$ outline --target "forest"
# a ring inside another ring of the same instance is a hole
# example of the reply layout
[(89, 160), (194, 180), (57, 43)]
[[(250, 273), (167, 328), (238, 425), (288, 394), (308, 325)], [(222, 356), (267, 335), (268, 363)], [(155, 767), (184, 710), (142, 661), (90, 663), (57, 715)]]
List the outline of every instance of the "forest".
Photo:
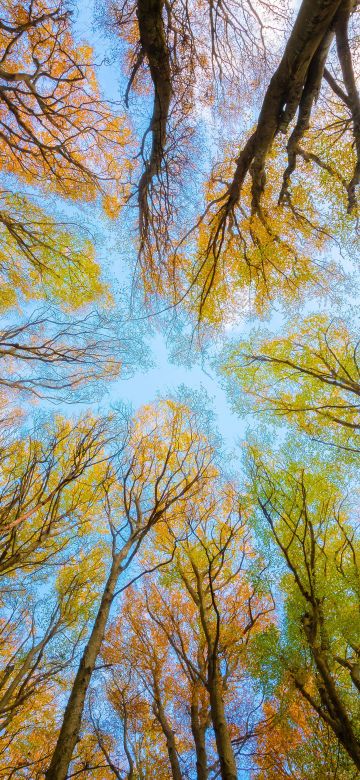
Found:
[(0, 359), (0, 780), (354, 780), (360, 777), (360, 535), (358, 474), (360, 453), (359, 187), (360, 183), (360, 30), (357, 0), (0, 0)]

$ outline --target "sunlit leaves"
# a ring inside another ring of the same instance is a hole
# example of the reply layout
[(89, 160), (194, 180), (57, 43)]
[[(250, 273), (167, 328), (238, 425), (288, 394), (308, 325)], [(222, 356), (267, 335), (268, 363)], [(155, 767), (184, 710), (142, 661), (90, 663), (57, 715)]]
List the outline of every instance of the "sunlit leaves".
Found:
[(43, 299), (55, 300), (67, 308), (78, 308), (98, 299), (109, 300), (109, 294), (102, 280), (99, 266), (95, 259), (93, 243), (86, 237), (58, 223), (26, 197), (3, 191), (1, 200), (0, 221), (0, 266), (1, 308), (5, 310), (24, 301)]
[(274, 337), (255, 333), (250, 342), (244, 342), (231, 348), (221, 370), (226, 376), (235, 406), (241, 405), (241, 386), (254, 401), (257, 409), (269, 413), (281, 423), (287, 422), (312, 437), (354, 450), (358, 449), (359, 407), (359, 390), (358, 343), (359, 337), (356, 324), (349, 328), (343, 319), (331, 319), (328, 315), (319, 314), (292, 323), (285, 335)]
[(20, 3), (16, 5), (5, 0), (1, 5), (2, 24), (0, 39), (2, 54), (0, 77), (1, 124), (0, 145), (4, 170), (15, 175), (28, 184), (38, 183), (72, 199), (93, 200), (99, 192), (117, 198), (118, 208), (123, 200), (125, 183), (128, 177), (129, 163), (122, 166), (123, 147), (128, 143), (129, 135), (122, 117), (116, 116), (100, 98), (92, 63), (93, 55), (89, 46), (76, 46), (71, 35), (69, 11), (62, 5), (40, 0), (34, 3)]

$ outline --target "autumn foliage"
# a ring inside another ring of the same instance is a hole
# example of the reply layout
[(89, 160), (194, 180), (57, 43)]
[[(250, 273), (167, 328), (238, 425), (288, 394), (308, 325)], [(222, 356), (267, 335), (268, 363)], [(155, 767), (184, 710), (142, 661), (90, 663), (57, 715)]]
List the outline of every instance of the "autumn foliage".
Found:
[[(300, 4), (261, 0), (109, 0), (104, 4), (50, 0), (0, 0), (0, 577), (0, 780), (239, 780), (357, 780), (360, 770), (360, 563), (358, 470), (360, 417), (360, 371), (358, 309), (358, 188), (360, 181), (360, 115), (357, 1), (303, 0)], [(191, 368), (186, 377), (195, 387), (168, 387), (162, 337), (171, 350), (171, 360)], [(144, 370), (152, 366), (161, 384), (156, 399), (150, 398)], [(226, 409), (215, 381), (223, 385), (233, 416)]]

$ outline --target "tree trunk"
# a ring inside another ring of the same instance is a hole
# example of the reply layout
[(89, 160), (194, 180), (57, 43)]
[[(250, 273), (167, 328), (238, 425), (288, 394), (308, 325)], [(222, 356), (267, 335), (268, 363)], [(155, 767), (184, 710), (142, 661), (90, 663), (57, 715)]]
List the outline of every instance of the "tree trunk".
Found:
[(66, 780), (74, 749), (78, 740), (85, 700), (86, 695), (92, 674), (94, 670), (105, 632), (107, 622), (119, 575), (122, 570), (121, 564), (128, 554), (131, 545), (129, 541), (118, 554), (114, 555), (111, 568), (101, 600), (94, 625), (88, 642), (84, 650), (65, 711), (63, 720), (56, 746), (48, 769), (45, 774), (46, 780)]
[(217, 668), (212, 669), (212, 664), (209, 664), (208, 683), (208, 687), (210, 699), (210, 705), (211, 717), (215, 735), (218, 755), (219, 756), (221, 776), (222, 780), (237, 780), (237, 771), (235, 759), (226, 718), (224, 704), (221, 687), (221, 679)]
[(324, 626), (324, 618), (321, 604), (317, 598), (310, 602), (311, 606), (311, 612), (306, 612), (302, 617), (302, 625), (308, 645), (314, 661), (317, 673), (317, 687), (321, 702), (320, 707), (300, 684), (299, 689), (323, 720), (330, 726), (337, 738), (353, 761), (356, 767), (360, 770), (360, 744), (351, 720), (348, 714), (346, 702), (342, 698), (331, 671), (332, 661), (327, 635)]
[(303, 0), (283, 55), (266, 91), (255, 131), (248, 140), (239, 156), (234, 177), (229, 189), (228, 202), (225, 209), (226, 216), (239, 201), (243, 183), (251, 164), (253, 208), (255, 212), (260, 208), (261, 196), (265, 186), (265, 164), (267, 155), (279, 130), (285, 132), (296, 112), (302, 97), (310, 64), (331, 26), (342, 0)]
[(167, 749), (171, 770), (173, 780), (182, 780), (182, 776), (180, 768), (174, 735), (174, 733), (167, 719), (162, 703), (160, 691), (157, 680), (154, 677), (154, 687), (155, 699), (153, 709), (155, 715), (160, 725), (166, 740)]
[(136, 13), (138, 20), (142, 55), (146, 56), (154, 89), (153, 111), (149, 128), (151, 132), (152, 141), (150, 155), (145, 164), (145, 169), (139, 181), (138, 195), (140, 231), (142, 237), (146, 236), (148, 230), (150, 217), (150, 209), (148, 201), (152, 180), (160, 174), (162, 164), (165, 152), (168, 120), (172, 90), (171, 85), (171, 74), (170, 55), (167, 44), (163, 16), (164, 0), (138, 0)]
[(324, 685), (322, 692), (322, 698), (332, 722), (332, 727), (334, 732), (346, 751), (353, 761), (358, 770), (360, 770), (360, 743), (356, 736), (345, 706), (340, 697), (328, 666), (327, 660), (316, 646), (310, 645), (318, 672)]
[(198, 702), (196, 701), (191, 704), (190, 714), (191, 716), (191, 728), (195, 746), (196, 754), (196, 760), (197, 780), (207, 780), (208, 776), (207, 756), (205, 742), (206, 726), (200, 722), (198, 707)]

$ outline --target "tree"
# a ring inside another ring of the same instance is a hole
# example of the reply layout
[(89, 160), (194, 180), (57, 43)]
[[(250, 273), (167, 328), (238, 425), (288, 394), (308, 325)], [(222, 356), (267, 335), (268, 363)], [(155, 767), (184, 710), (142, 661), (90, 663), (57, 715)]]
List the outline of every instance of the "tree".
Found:
[(130, 430), (129, 440), (124, 443), (123, 452), (117, 464), (110, 468), (102, 484), (104, 493), (104, 511), (108, 521), (112, 539), (112, 556), (110, 568), (93, 627), (81, 658), (66, 708), (57, 743), (46, 775), (46, 780), (65, 780), (79, 732), (87, 690), (101, 647), (112, 603), (116, 595), (118, 579), (134, 558), (146, 536), (156, 524), (163, 520), (170, 523), (175, 521), (185, 499), (198, 491), (203, 480), (207, 480), (213, 457), (213, 452), (206, 439), (196, 428), (196, 421), (193, 414), (185, 406), (166, 401), (153, 408), (145, 408)]
[[(43, 188), (53, 190), (71, 199), (94, 200), (99, 192), (103, 195), (105, 210), (110, 214), (116, 213), (124, 200), (124, 183), (129, 165), (123, 157), (123, 150), (130, 137), (123, 118), (115, 116), (111, 109), (100, 99), (89, 47), (74, 46), (70, 27), (70, 14), (63, 4), (39, 1), (14, 5), (4, 0), (0, 10), (0, 47), (2, 51), (0, 79), (0, 105), (2, 128), (0, 140), (4, 170), (30, 185), (41, 183)], [(49, 292), (73, 306), (97, 296), (104, 289), (99, 278), (99, 267), (94, 260), (91, 242), (82, 239), (63, 225), (59, 225), (30, 199), (18, 193), (3, 191), (0, 221), (2, 228), (4, 263), (1, 270), (5, 285), (4, 306), (17, 303), (16, 287), (27, 295), (34, 295), (33, 285), (36, 281)], [(27, 289), (24, 270), (30, 274), (32, 290)], [(10, 250), (14, 255), (14, 263), (9, 265), (7, 254)], [(73, 289), (76, 278), (78, 290)]]
[[(212, 725), (214, 730), (221, 776), (225, 780), (233, 780), (238, 776), (229, 723), (225, 708), (225, 691), (227, 684), (231, 685), (231, 675), (240, 672), (244, 653), (250, 639), (260, 626), (265, 628), (269, 613), (275, 608), (254, 577), (253, 583), (246, 575), (247, 561), (252, 557), (251, 546), (241, 505), (234, 489), (229, 485), (209, 516), (194, 532), (194, 543), (190, 541), (181, 546), (181, 551), (177, 563), (180, 581), (196, 608), (204, 640), (206, 659), (205, 673), (203, 678), (199, 675), (208, 692)], [(242, 732), (241, 720), (237, 736), (240, 747), (250, 735)], [(181, 655), (181, 644), (177, 650)]]
[[(261, 198), (266, 186), (265, 165), (275, 137), (280, 132), (285, 134), (293, 118), (297, 115), (296, 123), (287, 145), (288, 165), (285, 171), (280, 200), (285, 198), (291, 174), (295, 169), (297, 155), (303, 152), (299, 146), (310, 124), (311, 114), (324, 77), (329, 81), (337, 96), (349, 110), (357, 154), (357, 159), (352, 177), (347, 186), (348, 206), (350, 211), (355, 207), (355, 190), (359, 176), (359, 97), (356, 86), (353, 67), (352, 54), (349, 38), (349, 27), (356, 4), (350, 0), (344, 3), (337, 0), (324, 3), (303, 0), (281, 61), (273, 76), (265, 94), (256, 128), (239, 155), (235, 174), (223, 210), (223, 220), (228, 218), (234, 205), (239, 199), (245, 176), (251, 171), (253, 207), (254, 212), (261, 213)], [(344, 83), (344, 91), (332, 76), (327, 77), (324, 71), (330, 48), (335, 35), (340, 74)]]
[[(75, 45), (70, 28), (71, 15), (64, 5), (45, 1), (13, 3), (3, 0), (0, 9), (0, 106), (1, 120), (0, 143), (4, 172), (29, 185), (42, 185), (43, 195), (51, 191), (75, 200), (93, 201), (101, 194), (105, 211), (110, 216), (117, 214), (125, 199), (126, 180), (131, 166), (123, 154), (129, 143), (129, 133), (123, 117), (119, 117), (100, 97), (89, 47)], [(37, 195), (27, 195), (5, 189), (2, 185), (0, 214), (0, 282), (2, 297), (0, 308), (9, 317), (8, 310), (17, 307), (14, 323), (4, 325), (1, 357), (6, 359), (8, 374), (2, 378), (3, 386), (48, 394), (61, 390), (68, 394), (87, 380), (114, 375), (119, 367), (118, 347), (122, 351), (116, 334), (111, 335), (111, 322), (92, 313), (91, 329), (98, 332), (98, 338), (89, 338), (90, 318), (85, 316), (72, 325), (60, 317), (36, 314), (19, 323), (17, 313), (29, 302), (43, 299), (62, 306), (70, 312), (97, 302), (104, 307), (111, 303), (110, 291), (102, 279), (93, 244), (86, 232), (51, 217)], [(46, 367), (41, 377), (18, 376), (19, 361), (28, 359)], [(43, 344), (36, 343), (42, 328), (44, 333)], [(69, 369), (72, 362), (76, 367), (72, 373)], [(87, 362), (89, 371), (82, 369)]]
[[(282, 584), (286, 595), (287, 627), (288, 640), (282, 652), (286, 666), (298, 691), (319, 717), (332, 731), (356, 767), (360, 769), (359, 715), (358, 694), (360, 687), (359, 672), (359, 650), (357, 632), (357, 619), (359, 604), (359, 551), (358, 530), (351, 511), (337, 487), (317, 472), (307, 474), (295, 464), (276, 468), (270, 466), (255, 450), (251, 457), (251, 476), (255, 499), (287, 566), (291, 576), (284, 578)], [(346, 601), (341, 595), (346, 592)]]
[(237, 392), (239, 382), (249, 397), (254, 399), (256, 409), (263, 412), (270, 412), (272, 418), (278, 419), (281, 423), (285, 420), (310, 436), (353, 451), (358, 452), (359, 404), (360, 389), (358, 359), (359, 336), (355, 325), (349, 328), (343, 319), (331, 319), (326, 315), (318, 314), (292, 324), (284, 336), (267, 338), (258, 333), (249, 341), (231, 348), (221, 370), (225, 375), (235, 406), (240, 407), (240, 398)]
[(109, 300), (109, 292), (101, 279), (100, 267), (95, 259), (93, 244), (83, 231), (76, 231), (72, 226), (57, 222), (39, 206), (23, 195), (2, 191), (1, 196), (0, 222), (1, 226), (0, 253), (1, 262), (0, 281), (2, 293), (1, 310), (6, 312), (7, 309), (16, 305), (22, 306), (23, 301), (52, 298), (66, 308), (77, 309), (97, 299)]
[[(112, 718), (116, 712), (112, 735), (100, 725), (104, 714), (104, 707), (98, 707), (98, 717), (91, 715), (92, 724), (97, 736), (98, 744), (101, 744), (104, 756), (115, 777), (125, 777), (130, 780), (135, 777), (152, 779), (158, 777), (162, 780), (169, 780), (171, 773), (165, 739), (161, 727), (152, 710), (150, 698), (144, 690), (144, 677), (139, 689), (139, 679), (134, 669), (129, 673), (130, 655), (126, 653), (126, 638), (116, 629), (116, 638), (112, 632), (112, 625), (109, 632), (109, 642), (104, 646), (107, 668), (111, 665), (111, 676), (107, 686), (107, 695), (112, 708)], [(141, 676), (141, 666), (139, 670)]]
[(269, 181), (263, 200), (263, 214), (252, 213), (250, 181), (244, 183), (240, 200), (223, 236), (219, 237), (222, 216), (218, 212), (231, 167), (231, 157), (227, 156), (223, 161), (215, 166), (206, 185), (204, 214), (196, 225), (174, 250), (172, 260), (176, 273), (178, 298), (183, 297), (186, 309), (218, 330), (224, 323), (229, 324), (245, 310), (260, 316), (267, 314), (278, 300), (288, 305), (301, 302), (310, 296), (318, 297), (331, 291), (335, 283), (341, 281), (342, 273), (334, 258), (329, 259), (324, 255), (330, 240), (330, 232), (320, 212), (314, 207), (312, 193), (315, 185), (309, 177), (294, 184), (294, 201), (298, 210), (283, 207), (277, 203), (277, 188), (280, 180), (279, 161), (279, 144), (276, 144), (268, 163)]
[[(130, 770), (134, 771), (137, 755), (130, 750), (131, 727), (134, 723), (135, 715), (141, 708), (154, 725), (152, 729), (156, 736), (156, 750), (160, 757), (160, 764), (166, 764), (172, 780), (183, 780), (182, 759), (188, 748), (189, 735), (181, 720), (183, 712), (181, 689), (186, 684), (181, 668), (174, 665), (168, 645), (161, 632), (149, 615), (145, 594), (132, 588), (126, 592), (120, 616), (108, 634), (104, 655), (107, 665), (111, 665), (112, 674), (109, 685), (109, 697), (123, 721), (124, 735), (127, 745), (126, 755)], [(146, 726), (144, 721), (142, 727), (146, 733)], [(129, 685), (123, 685), (126, 679)]]
[[(118, 78), (127, 80), (124, 103), (132, 123), (101, 95), (92, 48), (79, 41), (66, 0), (0, 0), (0, 148), (3, 178), (0, 194), (0, 687), (0, 777), (4, 780), (235, 780), (242, 771), (260, 780), (279, 778), (353, 780), (360, 772), (360, 648), (359, 641), (360, 571), (356, 492), (348, 466), (359, 452), (359, 383), (357, 326), (319, 312), (317, 301), (339, 293), (357, 251), (360, 121), (357, 0), (304, 0), (290, 7), (275, 0), (112, 0), (100, 12), (122, 61)], [(148, 305), (167, 310), (182, 304), (181, 339), (196, 327), (209, 338), (238, 318), (239, 311), (261, 317), (289, 309), (292, 320), (277, 336), (260, 330), (221, 351), (221, 369), (235, 408), (266, 413), (281, 437), (291, 428), (298, 436), (282, 444), (282, 459), (262, 445), (249, 445), (240, 487), (218, 439), (210, 434), (215, 419), (187, 391), (144, 407), (133, 416), (125, 409), (73, 417), (50, 414), (49, 404), (97, 400), (105, 384), (146, 361), (141, 340)], [(135, 278), (126, 317), (115, 286), (107, 283), (93, 232), (101, 217), (116, 219), (125, 205), (126, 238), (135, 202)], [(77, 226), (76, 204), (92, 204), (93, 214)], [(137, 273), (146, 311), (135, 317)], [(318, 313), (294, 317), (294, 307), (305, 303)], [(322, 458), (324, 442), (341, 461)]]
[(84, 418), (73, 425), (67, 420), (59, 419), (56, 425), (41, 426), (30, 436), (25, 436), (3, 445), (1, 450), (0, 571), (3, 576), (40, 567), (59, 556), (76, 534), (80, 535), (94, 516), (110, 452), (106, 453), (106, 448), (110, 446), (113, 434), (110, 417), (98, 420)]
[[(208, 694), (204, 685), (206, 663), (204, 641), (199, 628), (196, 609), (179, 587), (171, 568), (171, 558), (167, 558), (169, 563), (144, 579), (144, 583), (126, 590), (120, 613), (109, 628), (103, 653), (104, 660), (111, 673), (107, 688), (109, 698), (123, 724), (125, 755), (130, 768), (141, 775), (140, 765), (142, 760), (152, 766), (152, 753), (158, 757), (155, 766), (155, 777), (160, 763), (168, 768), (172, 778), (180, 779), (194, 768), (193, 752), (195, 747), (197, 777), (201, 780), (208, 777), (209, 744), (206, 747), (206, 733), (210, 725)], [(142, 745), (142, 755), (136, 749), (137, 741), (144, 737), (151, 726), (152, 740)], [(169, 536), (165, 551), (174, 558), (178, 542), (177, 536), (174, 543)], [(216, 754), (211, 750), (211, 758), (217, 761)], [(150, 778), (150, 767), (145, 771)]]
[(191, 141), (198, 119), (196, 115), (199, 103), (207, 107), (215, 102), (217, 89), (225, 86), (232, 88), (238, 84), (247, 61), (257, 75), (264, 67), (264, 61), (269, 53), (265, 33), (268, 27), (284, 25), (284, 14), (280, 4), (259, 2), (256, 10), (251, 2), (240, 3), (236, 0), (229, 0), (225, 3), (198, 4), (181, 0), (170, 3), (159, 0), (126, 0), (122, 3), (110, 2), (108, 25), (127, 42), (129, 50), (129, 80), (125, 98), (127, 105), (131, 88), (143, 89), (143, 82), (152, 89), (152, 104), (150, 121), (142, 139), (140, 153), (142, 164), (137, 190), (139, 213), (139, 257), (145, 277), (155, 271), (154, 255), (158, 252), (166, 267), (166, 254), (171, 246), (173, 225), (176, 221), (178, 209), (176, 197), (183, 182), (182, 174), (189, 169)]
[[(212, 64), (214, 91), (219, 70), (226, 73), (229, 60), (227, 46), (231, 46), (235, 67), (234, 91), (243, 109), (253, 116), (260, 103), (258, 118), (250, 132), (241, 127), (240, 152), (233, 148), (234, 127), (228, 120), (232, 110), (225, 110), (222, 128), (225, 139), (222, 161), (216, 160), (206, 187), (204, 201), (196, 216), (175, 196), (176, 176), (170, 168), (175, 144), (171, 132), (171, 104), (186, 120), (190, 112), (182, 108), (182, 82), (186, 65), (186, 55), (176, 70), (179, 41), (189, 42), (185, 50), (193, 53), (193, 63), (200, 50), (197, 29), (190, 4), (186, 4), (184, 18), (177, 4), (125, 3), (114, 15), (115, 23), (124, 26), (133, 51), (131, 83), (147, 62), (154, 89), (153, 114), (142, 145), (144, 151), (147, 132), (153, 141), (139, 183), (140, 221), (140, 255), (146, 292), (176, 304), (187, 299), (188, 310), (216, 326), (230, 318), (249, 295), (257, 313), (262, 313), (277, 297), (289, 302), (334, 283), (334, 267), (324, 262), (324, 250), (332, 239), (345, 236), (356, 223), (356, 189), (359, 182), (359, 96), (356, 84), (356, 5), (352, 0), (328, 2), (303, 0), (282, 54), (272, 58), (268, 50), (276, 47), (274, 26), (285, 27), (276, 3), (255, 9), (248, 4), (210, 4), (207, 24), (205, 8), (201, 31), (205, 68)], [(261, 79), (257, 83), (253, 52), (265, 64)], [(230, 91), (225, 89), (220, 101), (228, 108)], [(267, 35), (263, 15), (268, 14), (271, 33)], [(249, 101), (250, 83), (258, 104)], [(191, 192), (192, 199), (199, 203), (196, 185)], [(191, 101), (191, 89), (187, 88), (185, 97)], [(189, 72), (197, 73), (193, 64)], [(269, 61), (274, 71), (269, 74)]]
[(258, 736), (255, 758), (255, 764), (252, 769), (251, 777), (260, 780), (287, 780), (293, 776), (302, 780), (311, 777), (315, 780), (321, 780), (325, 776), (332, 780), (356, 779), (357, 771), (327, 725), (323, 723), (295, 689), (285, 673), (276, 694), (264, 706), (264, 730)]
[[(139, 589), (126, 593), (126, 601), (108, 636), (104, 657), (106, 663), (112, 665), (113, 675), (110, 681), (110, 698), (117, 701), (117, 692), (122, 686), (117, 679), (131, 681), (126, 699), (128, 719), (145, 695), (163, 734), (161, 753), (167, 752), (171, 777), (177, 780), (182, 777), (189, 760), (189, 751), (195, 750), (196, 773), (199, 780), (205, 780), (211, 771), (220, 773), (223, 778), (237, 777), (236, 755), (256, 733), (256, 704), (246, 689), (251, 684), (247, 672), (247, 653), (250, 640), (260, 628), (265, 632), (273, 605), (253, 572), (253, 582), (248, 568), (251, 557), (256, 567), (244, 516), (240, 515), (234, 488), (230, 484), (222, 490), (216, 480), (205, 501), (194, 500), (186, 509), (190, 531), (177, 542), (173, 559), (166, 573), (155, 575)], [(170, 552), (172, 541), (162, 534), (162, 550)], [(207, 734), (211, 728), (215, 738), (215, 745), (209, 743)], [(219, 496), (214, 493), (214, 486), (219, 487)]]
[[(350, 43), (349, 31), (355, 6), (354, 2), (315, 2), (303, 0), (280, 62), (267, 87), (255, 128), (237, 155), (234, 174), (227, 183), (221, 175), (214, 180), (220, 182), (220, 190), (210, 195), (210, 202), (198, 224), (206, 217), (204, 246), (192, 276), (196, 284), (200, 274), (200, 312), (221, 274), (222, 265), (236, 248), (243, 263), (251, 265), (242, 223), (243, 204), (246, 199), (246, 179), (250, 176), (251, 202), (247, 217), (250, 223), (251, 249), (261, 255), (252, 274), (262, 276), (264, 285), (270, 288), (265, 294), (265, 298), (273, 295), (271, 270), (261, 262), (263, 256), (275, 259), (279, 246), (281, 254), (288, 249), (295, 287), (300, 290), (304, 263), (293, 245), (288, 246), (286, 228), (289, 220), (293, 220), (300, 234), (309, 230), (320, 238), (329, 233), (329, 229), (314, 220), (312, 202), (307, 197), (308, 187), (295, 184), (292, 194), (290, 182), (299, 158), (315, 167), (315, 175), (341, 184), (347, 200), (348, 213), (352, 213), (356, 206), (355, 190), (359, 182), (360, 168), (359, 117), (360, 101), (354, 74), (354, 45)], [(333, 92), (325, 95), (325, 120), (322, 124), (319, 143), (307, 151), (301, 145), (310, 129), (313, 109), (325, 78)], [(278, 205), (267, 196), (267, 190), (273, 191), (274, 174), (271, 168), (275, 139), (286, 134), (294, 118), (295, 123), (288, 139), (286, 148), (288, 163), (285, 170), (281, 161), (282, 183), (278, 188)], [(339, 170), (340, 155), (331, 160), (332, 137), (333, 93), (337, 101), (335, 111), (340, 113), (338, 137), (344, 155), (349, 136), (355, 147), (355, 158), (351, 172)], [(325, 65), (331, 54), (334, 35), (342, 85), (338, 81), (338, 75), (325, 69)], [(278, 281), (281, 285), (281, 274), (288, 270), (280, 267)], [(296, 283), (298, 264), (300, 268), (300, 277)], [(280, 223), (285, 219), (285, 232)], [(274, 206), (278, 222), (274, 221)], [(324, 189), (320, 186), (320, 191), (324, 197)]]
[(95, 549), (83, 533), (81, 541), (76, 537), (56, 563), (53, 558), (37, 566), (22, 569), (21, 584), (18, 576), (2, 577), (0, 590), (1, 612), (0, 692), (1, 724), (0, 739), (2, 777), (43, 777), (56, 738), (55, 717), (59, 702), (67, 692), (72, 668), (80, 651), (96, 606), (98, 589), (104, 574), (100, 545)]

